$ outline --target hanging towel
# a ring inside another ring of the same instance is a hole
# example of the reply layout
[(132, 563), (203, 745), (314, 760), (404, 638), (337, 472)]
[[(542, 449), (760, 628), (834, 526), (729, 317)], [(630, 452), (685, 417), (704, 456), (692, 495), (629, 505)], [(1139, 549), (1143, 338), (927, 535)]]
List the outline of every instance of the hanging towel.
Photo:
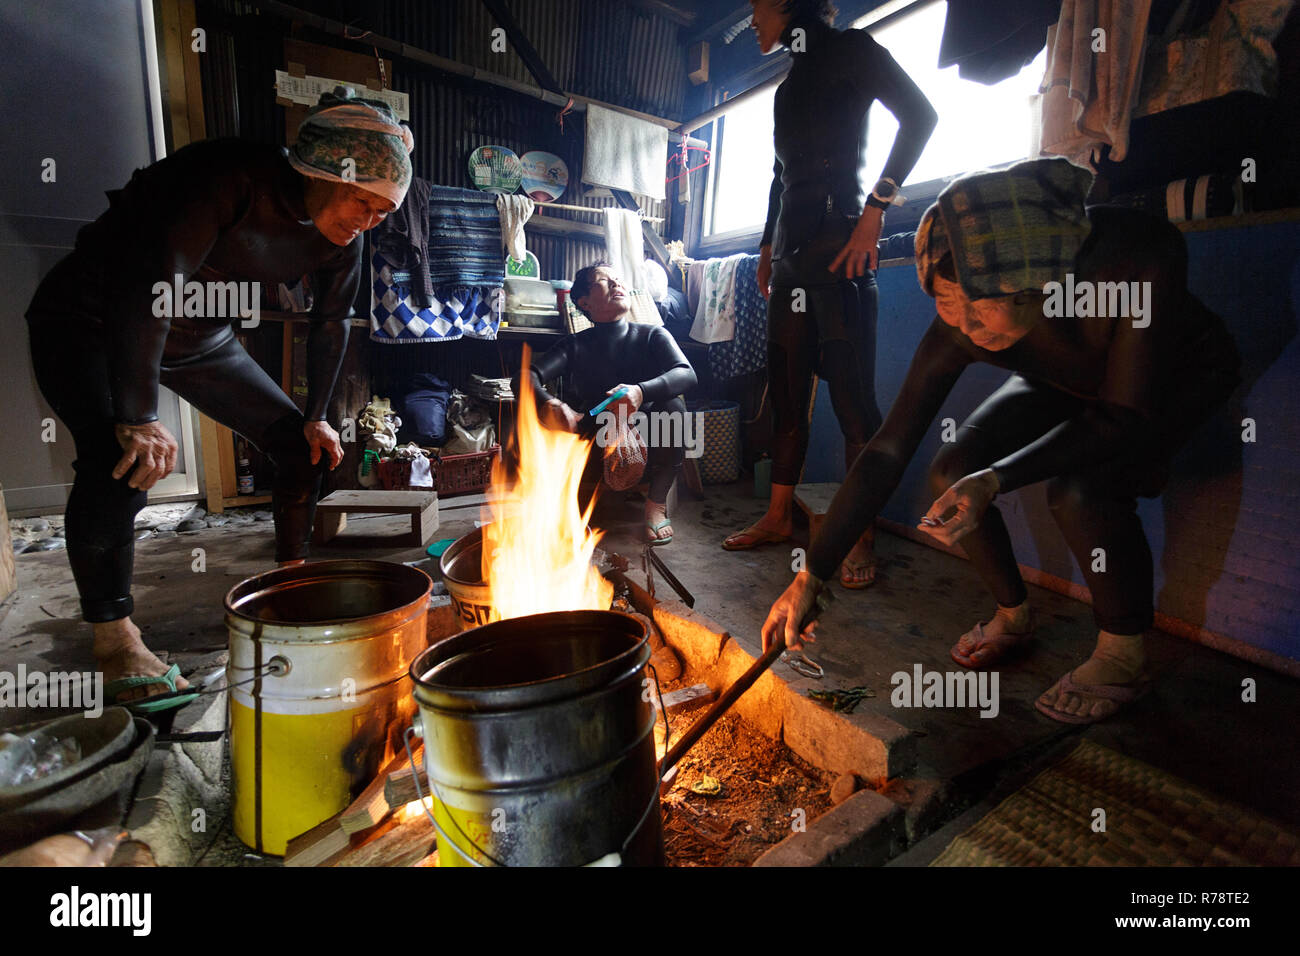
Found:
[(983, 0), (948, 0), (945, 23), (940, 44), (938, 65), (941, 69), (957, 64), (959, 77), (991, 86), (1016, 74), (1031, 62), (1043, 48), (1047, 29), (1057, 20), (1060, 10), (1060, 0), (1003, 0), (995, 5)]
[(499, 195), (496, 200), (502, 234), (508, 254), (519, 263), (525, 260), (526, 252), (524, 226), (535, 210), (535, 202), (523, 194), (514, 195)]
[(614, 269), (633, 290), (644, 290), (646, 281), (644, 270), (644, 237), (639, 216), (632, 211), (616, 207), (605, 207), (603, 211), (606, 249), (609, 260)]
[(500, 278), (494, 283), (436, 285), (428, 307), (422, 307), (412, 302), (409, 285), (400, 280), (382, 254), (376, 253), (372, 259), (372, 305), (370, 317), (371, 341), (386, 344), (399, 344), (452, 341), (465, 337), (492, 340), (496, 338), (502, 316), (503, 292)]
[(744, 257), (735, 269), (735, 333), (732, 341), (712, 344), (709, 349), (709, 361), (715, 377), (723, 381), (738, 377), (766, 367), (767, 357), (767, 313), (766, 302), (758, 288), (756, 276), (759, 256), (751, 255)]
[(504, 265), (502, 231), (494, 194), (471, 190), (436, 185), (431, 187), (429, 205), (429, 258), (430, 278), (435, 288), (450, 286), (501, 286), (504, 279)]
[(432, 182), (417, 177), (413, 179), (402, 205), (381, 222), (372, 232), (372, 246), (397, 270), (409, 273), (412, 301), (421, 307), (427, 307), (434, 292), (429, 272), (429, 205)]
[[(1057, 155), (1094, 168), (1102, 146), (1110, 146), (1109, 159), (1119, 163), (1127, 155), (1130, 120), (1138, 97), (1144, 46), (1152, 0), (1063, 0), (1059, 21), (1048, 30), (1046, 71), (1036, 103), (1032, 156)], [(1092, 50), (1104, 40), (1105, 52)], [(1096, 29), (1103, 32), (1094, 38)]]
[(730, 341), (734, 337), (735, 315), (735, 284), (737, 267), (746, 255), (738, 254), (727, 258), (706, 260), (704, 271), (699, 305), (690, 335), (692, 339), (707, 344)]
[(668, 136), (666, 128), (620, 112), (589, 104), (586, 111), (586, 142), (583, 160), (582, 182), (622, 190), (661, 200), (666, 198), (665, 188)]

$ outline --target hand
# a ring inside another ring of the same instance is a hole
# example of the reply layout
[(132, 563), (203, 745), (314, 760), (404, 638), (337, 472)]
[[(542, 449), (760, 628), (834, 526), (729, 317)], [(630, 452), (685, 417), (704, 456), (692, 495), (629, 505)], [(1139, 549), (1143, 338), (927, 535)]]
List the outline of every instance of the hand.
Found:
[[(978, 527), (979, 523), (1001, 485), (992, 469), (986, 469), (961, 479), (950, 487), (941, 497), (934, 502), (917, 527), (943, 543), (951, 545)], [(942, 520), (944, 514), (955, 509), (955, 514), (946, 521)]]
[(322, 449), (328, 453), (330, 461), (330, 470), (334, 470), (342, 462), (344, 455), (339, 436), (335, 431), (326, 421), (306, 421), (302, 429), (311, 449), (311, 464), (315, 465), (320, 461)]
[(132, 476), (128, 483), (130, 487), (140, 490), (148, 490), (174, 470), (179, 445), (170, 432), (161, 422), (155, 421), (142, 425), (115, 424), (116, 439), (125, 452), (112, 472), (113, 479), (120, 479), (131, 472)]
[(576, 432), (582, 420), (582, 414), (574, 410), (564, 402), (553, 399), (543, 405), (539, 416), (545, 426), (553, 430), (561, 430), (569, 432)]
[(757, 265), (757, 282), (760, 292), (765, 300), (770, 298), (771, 290), (770, 285), (772, 269), (772, 253), (770, 245), (763, 245), (760, 250), (759, 261)]
[(620, 405), (627, 405), (626, 415), (630, 415), (639, 408), (643, 400), (643, 392), (639, 385), (619, 384), (605, 393), (610, 397), (621, 389), (626, 389), (627, 393), (608, 407), (611, 412), (618, 414), (617, 410)]
[(867, 206), (859, 220), (848, 242), (828, 267), (832, 273), (837, 273), (842, 263), (844, 267), (844, 277), (851, 280), (865, 275), (868, 267), (875, 270), (878, 260), (878, 244), (883, 223), (883, 211), (873, 206)]
[(802, 650), (804, 640), (815, 642), (814, 632), (817, 625), (816, 620), (801, 634), (797, 632), (798, 625), (814, 606), (816, 599), (824, 584), (809, 572), (803, 571), (798, 573), (791, 584), (772, 606), (762, 628), (763, 651), (767, 651), (775, 641), (782, 641), (792, 650)]

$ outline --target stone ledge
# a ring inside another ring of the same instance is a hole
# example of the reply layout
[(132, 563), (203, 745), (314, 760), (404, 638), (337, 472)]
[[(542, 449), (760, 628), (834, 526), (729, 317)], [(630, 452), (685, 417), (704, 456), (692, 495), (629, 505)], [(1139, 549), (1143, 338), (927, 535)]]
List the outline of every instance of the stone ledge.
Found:
[(806, 832), (793, 834), (767, 851), (755, 862), (754, 866), (875, 866), (883, 864), (903, 849), (906, 841), (904, 811), (898, 804), (874, 791), (862, 790), (810, 823)]

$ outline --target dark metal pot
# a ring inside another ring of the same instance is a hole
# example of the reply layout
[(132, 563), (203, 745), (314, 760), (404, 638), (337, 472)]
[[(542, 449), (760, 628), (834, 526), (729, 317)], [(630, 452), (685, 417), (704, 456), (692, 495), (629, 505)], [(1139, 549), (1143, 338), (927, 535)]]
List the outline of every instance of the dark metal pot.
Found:
[(546, 613), (492, 623), (451, 636), (419, 654), (410, 669), (419, 708), (442, 865), (580, 865), (617, 862), (627, 865), (663, 865), (664, 853), (653, 730), (655, 715), (642, 683), (650, 651), (644, 623), (613, 610)]

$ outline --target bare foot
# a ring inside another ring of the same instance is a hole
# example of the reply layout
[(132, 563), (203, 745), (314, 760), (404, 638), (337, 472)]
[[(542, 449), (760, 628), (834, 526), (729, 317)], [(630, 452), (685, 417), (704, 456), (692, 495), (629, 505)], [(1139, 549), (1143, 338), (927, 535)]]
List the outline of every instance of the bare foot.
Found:
[(673, 530), (666, 514), (666, 504), (660, 503), (647, 499), (645, 509), (646, 536), (648, 542), (670, 542), (673, 538)]
[(744, 550), (764, 544), (785, 541), (793, 531), (792, 515), (788, 512), (784, 514), (774, 514), (769, 511), (754, 524), (743, 530), (732, 534), (723, 541), (723, 548), (730, 550)]
[(1013, 650), (1026, 644), (1033, 632), (1035, 624), (1031, 606), (1027, 600), (1012, 608), (999, 606), (992, 620), (978, 624), (961, 637), (949, 653), (953, 660), (965, 667), (978, 668), (996, 663)]
[[(124, 677), (147, 676), (162, 676), (170, 669), (143, 644), (140, 631), (128, 617), (117, 621), (94, 624), (93, 653), (103, 674), (105, 684)], [(127, 689), (118, 694), (119, 702), (140, 699), (166, 692), (166, 685), (161, 682)], [(178, 690), (189, 686), (189, 682), (178, 676), (175, 683)]]
[[(1146, 663), (1142, 635), (1115, 635), (1104, 631), (1099, 633), (1098, 645), (1090, 658), (1069, 674), (1070, 684), (1060, 681), (1038, 698), (1042, 707), (1066, 715), (1091, 721), (1103, 719), (1118, 710), (1123, 703), (1139, 694), (1147, 682), (1145, 671)], [(1114, 696), (1103, 696), (1099, 693), (1088, 693), (1083, 689), (1089, 687), (1101, 689)]]

